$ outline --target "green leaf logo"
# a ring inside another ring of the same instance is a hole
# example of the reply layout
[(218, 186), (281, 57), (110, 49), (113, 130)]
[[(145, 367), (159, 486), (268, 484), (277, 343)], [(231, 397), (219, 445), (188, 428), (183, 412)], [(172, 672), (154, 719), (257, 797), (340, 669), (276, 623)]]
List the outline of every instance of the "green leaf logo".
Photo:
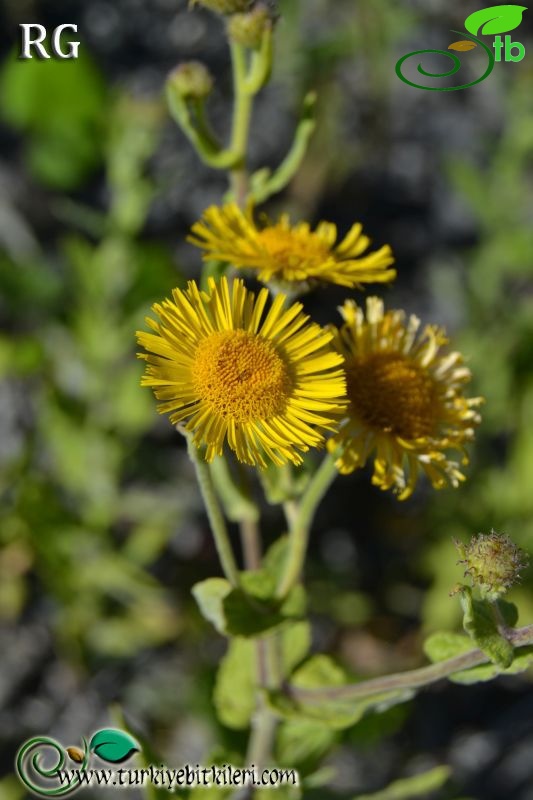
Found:
[(90, 752), (94, 752), (98, 757), (105, 761), (112, 763), (121, 763), (125, 761), (135, 752), (140, 750), (138, 743), (128, 734), (118, 730), (112, 729), (105, 729), (97, 732), (92, 738), (89, 745)]
[(499, 5), (488, 8), (482, 9), (472, 14), (465, 20), (465, 29), (474, 35), (480, 33), (487, 35), (494, 35), (511, 31), (521, 25), (523, 12), (528, 8), (518, 5)]

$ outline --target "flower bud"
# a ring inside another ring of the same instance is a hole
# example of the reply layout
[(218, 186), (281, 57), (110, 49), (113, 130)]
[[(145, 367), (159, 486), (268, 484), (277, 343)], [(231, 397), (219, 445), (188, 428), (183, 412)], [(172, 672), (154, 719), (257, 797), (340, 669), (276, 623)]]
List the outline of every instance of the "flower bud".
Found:
[(239, 13), (232, 16), (229, 20), (227, 26), (229, 38), (236, 43), (252, 49), (259, 49), (264, 32), (271, 27), (272, 23), (267, 7), (258, 4), (254, 9), (247, 13)]
[(200, 5), (213, 11), (220, 14), (227, 15), (245, 11), (250, 6), (250, 0), (191, 0), (191, 5)]
[(479, 534), (473, 537), (469, 545), (465, 546), (458, 542), (455, 543), (462, 558), (458, 563), (465, 564), (465, 576), (470, 577), (474, 586), (479, 588), (483, 596), (492, 601), (496, 600), (508, 591), (511, 586), (520, 579), (520, 572), (527, 564), (527, 556), (511, 540), (506, 534), (499, 534), (492, 530), (490, 534)]
[(208, 69), (203, 63), (197, 61), (183, 62), (169, 74), (167, 81), (168, 87), (174, 91), (183, 99), (204, 99), (209, 95), (213, 87), (213, 79)]

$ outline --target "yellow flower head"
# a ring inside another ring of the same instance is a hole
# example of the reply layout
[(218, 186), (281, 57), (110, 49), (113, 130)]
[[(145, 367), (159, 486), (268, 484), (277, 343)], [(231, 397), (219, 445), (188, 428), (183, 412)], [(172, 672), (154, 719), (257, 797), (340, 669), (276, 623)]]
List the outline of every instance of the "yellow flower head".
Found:
[(342, 358), (332, 347), (333, 334), (308, 321), (299, 302), (285, 308), (285, 298), (281, 295), (275, 298), (268, 312), (264, 313), (269, 293), (265, 288), (256, 296), (245, 288), (242, 280), (235, 280), (231, 288), (224, 277), (218, 285), (210, 279), (208, 293), (201, 292), (195, 282), (189, 282), (187, 290), (174, 289), (173, 298), (152, 306), (160, 321), (146, 320), (154, 333), (138, 332), (138, 342), (149, 352), (138, 355), (148, 363), (142, 384), (153, 388), (161, 413), (170, 412), (172, 423), (184, 423), (197, 446), (205, 444), (207, 461), (221, 454), (226, 440), (241, 462), (266, 467), (268, 459), (278, 466), (290, 461), (298, 465), (302, 460), (301, 453), (324, 444), (323, 430), (335, 429), (345, 404), (345, 380), (341, 366)]
[(313, 284), (318, 282), (331, 283), (353, 288), (363, 283), (392, 281), (396, 274), (395, 270), (389, 268), (394, 261), (390, 247), (386, 245), (371, 254), (363, 255), (370, 245), (370, 239), (362, 233), (362, 226), (358, 223), (353, 226), (342, 242), (335, 246), (338, 231), (333, 223), (321, 222), (313, 232), (308, 223), (304, 222), (291, 226), (287, 215), (282, 215), (277, 223), (260, 228), (255, 223), (250, 212), (242, 212), (236, 204), (230, 203), (221, 207), (211, 206), (205, 211), (202, 219), (193, 226), (189, 241), (206, 251), (204, 258), (228, 262), (237, 267), (255, 269), (260, 282), (285, 284), (304, 283)]
[(393, 488), (402, 500), (412, 493), (420, 471), (425, 472), (435, 488), (442, 488), (448, 482), (455, 486), (464, 479), (457, 462), (448, 458), (447, 450), (455, 450), (461, 452), (463, 464), (467, 463), (465, 444), (473, 439), (474, 428), (481, 420), (476, 409), (482, 398), (464, 398), (463, 388), (471, 376), (458, 352), (441, 353), (441, 348), (448, 343), (444, 332), (436, 326), (427, 326), (419, 333), (419, 320), (413, 315), (406, 321), (403, 311), (385, 311), (381, 299), (373, 297), (367, 299), (366, 313), (350, 300), (340, 310), (345, 322), (335, 333), (335, 345), (345, 359), (349, 407), (348, 414), (341, 424), (340, 431), (327, 443), (331, 453), (342, 448), (337, 463), (339, 472), (346, 474), (365, 464), (370, 455), (374, 453), (373, 483), (385, 490)]

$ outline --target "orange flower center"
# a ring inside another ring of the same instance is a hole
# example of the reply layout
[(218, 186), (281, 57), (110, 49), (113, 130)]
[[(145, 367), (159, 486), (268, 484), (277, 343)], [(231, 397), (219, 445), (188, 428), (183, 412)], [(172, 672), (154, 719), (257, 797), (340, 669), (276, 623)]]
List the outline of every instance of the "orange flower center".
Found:
[(414, 439), (431, 435), (435, 428), (436, 418), (436, 389), (434, 381), (420, 366), (401, 354), (384, 352), (372, 354), (363, 358), (357, 358), (347, 365), (347, 390), (354, 411), (366, 426), (372, 429), (395, 434), (404, 439)]
[(287, 364), (271, 342), (255, 334), (242, 330), (229, 330), (214, 333), (201, 341), (196, 351), (192, 372), (192, 377), (195, 391), (211, 408), (215, 413), (240, 423), (271, 418), (284, 412), (293, 384)]
[(272, 258), (279, 270), (296, 269), (303, 268), (307, 270), (320, 266), (331, 257), (330, 249), (319, 237), (316, 233), (308, 230), (289, 230), (280, 225), (275, 225), (258, 232), (258, 240)]

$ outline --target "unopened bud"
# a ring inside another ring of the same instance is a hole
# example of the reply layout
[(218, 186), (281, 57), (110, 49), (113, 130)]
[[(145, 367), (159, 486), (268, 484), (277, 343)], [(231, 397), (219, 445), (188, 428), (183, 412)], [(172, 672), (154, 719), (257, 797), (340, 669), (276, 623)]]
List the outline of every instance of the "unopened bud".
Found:
[(210, 72), (203, 63), (197, 61), (183, 62), (169, 74), (167, 81), (167, 85), (183, 99), (204, 99), (211, 93), (213, 86), (213, 79)]
[(458, 542), (455, 543), (462, 558), (458, 563), (465, 564), (465, 576), (470, 577), (474, 586), (479, 588), (483, 596), (490, 600), (496, 600), (508, 591), (512, 585), (520, 579), (520, 572), (527, 564), (527, 556), (511, 540), (507, 535), (491, 531), (490, 534), (479, 534), (472, 539), (469, 545), (465, 546)]
[(259, 5), (251, 11), (247, 13), (239, 13), (232, 16), (229, 20), (227, 26), (229, 38), (236, 43), (252, 49), (256, 49), (260, 46), (264, 32), (272, 26), (272, 22), (267, 8), (263, 5)]
[(213, 11), (220, 14), (227, 15), (245, 11), (250, 6), (250, 0), (191, 0), (191, 5), (200, 5)]

